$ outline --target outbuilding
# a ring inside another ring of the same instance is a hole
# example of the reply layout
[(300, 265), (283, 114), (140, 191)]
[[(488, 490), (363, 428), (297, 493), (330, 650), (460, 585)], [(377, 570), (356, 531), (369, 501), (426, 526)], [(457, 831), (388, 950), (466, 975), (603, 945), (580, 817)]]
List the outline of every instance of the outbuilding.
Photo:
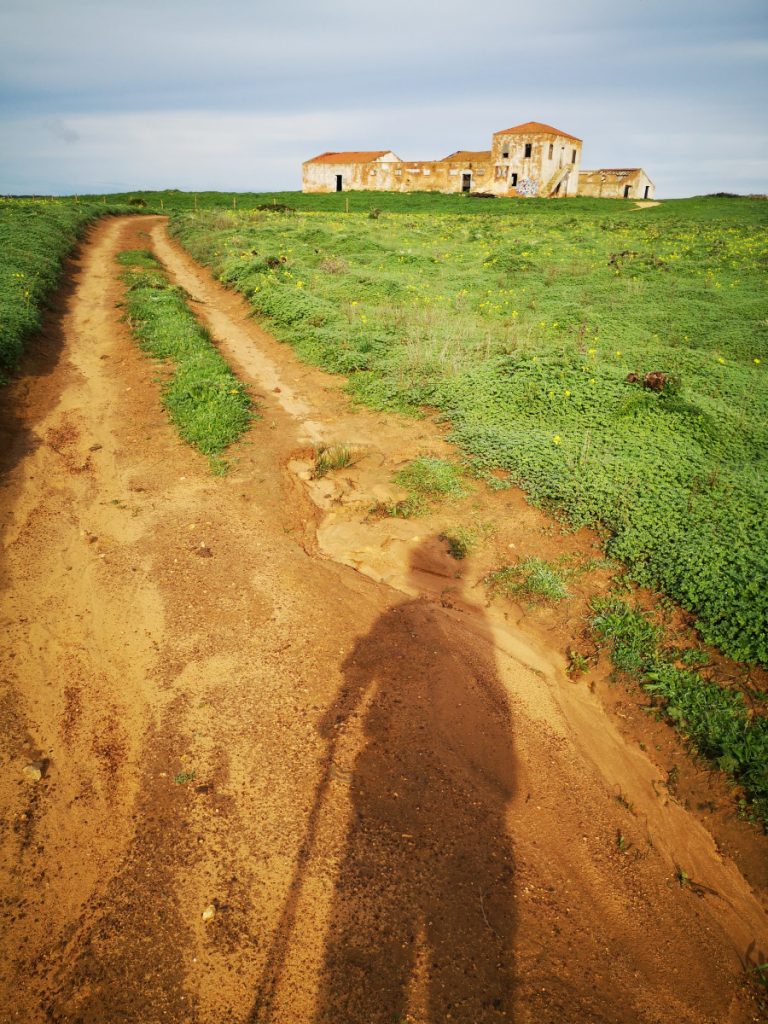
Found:
[(609, 169), (587, 170), (579, 172), (578, 195), (600, 198), (618, 198), (648, 200), (655, 199), (655, 185), (642, 168), (613, 168)]

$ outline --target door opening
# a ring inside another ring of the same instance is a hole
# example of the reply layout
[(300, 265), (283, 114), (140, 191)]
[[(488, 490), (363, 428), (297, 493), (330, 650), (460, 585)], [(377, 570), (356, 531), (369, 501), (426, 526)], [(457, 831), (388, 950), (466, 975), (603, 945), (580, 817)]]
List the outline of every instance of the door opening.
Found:
[(341, 174), (336, 174), (336, 192), (341, 192), (342, 190), (343, 179)]
[(471, 188), (471, 180), (472, 176), (471, 173), (462, 173), (462, 192), (468, 193)]
[(624, 198), (628, 198), (630, 194), (631, 189), (631, 185), (625, 185), (623, 195)]
[(648, 199), (650, 186), (645, 186), (644, 193), (644, 199)]

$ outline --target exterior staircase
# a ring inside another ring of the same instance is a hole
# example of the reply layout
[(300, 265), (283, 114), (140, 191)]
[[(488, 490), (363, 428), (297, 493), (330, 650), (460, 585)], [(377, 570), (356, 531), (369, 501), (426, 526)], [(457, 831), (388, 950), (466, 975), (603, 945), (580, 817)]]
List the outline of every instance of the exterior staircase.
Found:
[(542, 188), (540, 194), (541, 197), (550, 198), (559, 184), (561, 184), (568, 173), (574, 171), (576, 165), (572, 164), (565, 164), (559, 167)]

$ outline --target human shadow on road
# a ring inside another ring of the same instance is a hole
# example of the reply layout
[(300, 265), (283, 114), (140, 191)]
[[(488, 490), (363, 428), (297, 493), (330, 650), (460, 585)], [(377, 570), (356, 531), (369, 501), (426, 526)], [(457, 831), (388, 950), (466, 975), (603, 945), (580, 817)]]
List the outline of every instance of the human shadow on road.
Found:
[[(338, 871), (315, 1019), (316, 1024), (393, 1024), (416, 1007), (415, 1019), (435, 1024), (450, 1020), (472, 1024), (512, 1020), (513, 968), (513, 853), (505, 822), (506, 809), (514, 790), (514, 758), (510, 709), (497, 673), (490, 632), (479, 609), (471, 614), (472, 629), (431, 601), (417, 597), (394, 606), (359, 640), (344, 664), (345, 684), (319, 726), (331, 745), (361, 715), (365, 744), (357, 756), (350, 781), (352, 808), (345, 849)], [(421, 567), (435, 546), (434, 539), (415, 551), (411, 574), (418, 588)]]

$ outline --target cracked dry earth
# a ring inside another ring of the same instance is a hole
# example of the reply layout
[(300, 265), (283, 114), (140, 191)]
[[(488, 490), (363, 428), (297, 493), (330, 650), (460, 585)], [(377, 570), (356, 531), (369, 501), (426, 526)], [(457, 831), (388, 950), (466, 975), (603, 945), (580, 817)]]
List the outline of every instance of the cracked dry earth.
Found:
[[(663, 789), (659, 763), (601, 702), (599, 693), (566, 677), (562, 625), (550, 612), (486, 606), (479, 582), (493, 549), (458, 567), (439, 538), (441, 512), (411, 522), (370, 516), (371, 505), (394, 496), (391, 475), (409, 457), (450, 452), (438, 425), (351, 408), (339, 380), (304, 365), (247, 317), (247, 308), (169, 241), (159, 217), (106, 219), (90, 232), (20, 376), (5, 393), (2, 432), (3, 593), (1, 843), (0, 1020), (9, 1022), (313, 1024), (478, 1023), (735, 1024), (762, 1019), (745, 978), (743, 959), (766, 948), (765, 846), (753, 836), (750, 856), (729, 856), (702, 819)], [(230, 474), (212, 478), (205, 460), (180, 442), (160, 409), (156, 367), (137, 350), (121, 317), (117, 251), (152, 245), (241, 376), (252, 383), (263, 413), (237, 448)], [(547, 533), (545, 517), (509, 491), (492, 497), (503, 547), (576, 543)], [(310, 478), (312, 447), (339, 440), (354, 447), (353, 466), (317, 481)], [(679, 885), (680, 865), (697, 885)]]

